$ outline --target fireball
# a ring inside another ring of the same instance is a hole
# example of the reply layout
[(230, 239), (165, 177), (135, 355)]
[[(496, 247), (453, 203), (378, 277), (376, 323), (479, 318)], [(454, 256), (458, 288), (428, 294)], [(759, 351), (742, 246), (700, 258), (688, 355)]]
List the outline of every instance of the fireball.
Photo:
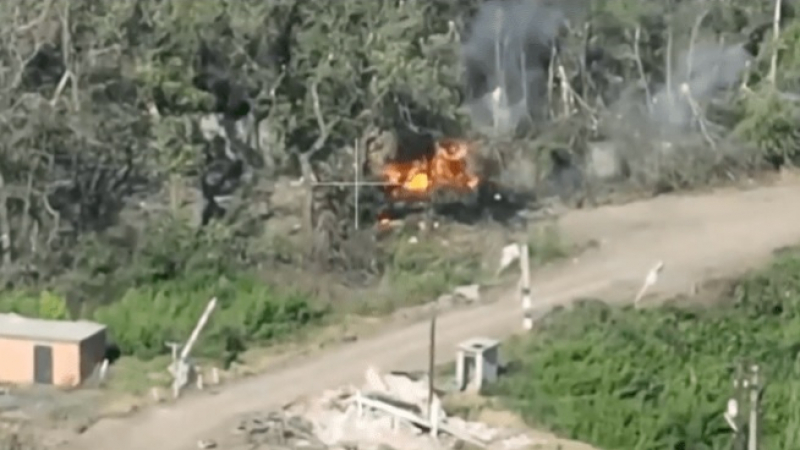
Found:
[(382, 171), (383, 178), (387, 184), (386, 190), (389, 197), (395, 200), (411, 200), (422, 201), (428, 199), (433, 191), (443, 188), (463, 192), (470, 192), (476, 189), (480, 181), (478, 177), (470, 172), (468, 168), (469, 147), (467, 143), (461, 141), (448, 139), (437, 142), (433, 154), (420, 159), (407, 162), (390, 162), (385, 164)]

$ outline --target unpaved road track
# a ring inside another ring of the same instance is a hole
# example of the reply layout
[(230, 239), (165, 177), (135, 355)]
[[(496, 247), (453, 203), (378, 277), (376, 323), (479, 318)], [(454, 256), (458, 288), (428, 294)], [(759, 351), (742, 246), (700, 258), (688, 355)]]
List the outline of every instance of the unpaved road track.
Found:
[[(643, 202), (571, 213), (561, 219), (561, 228), (568, 237), (597, 240), (601, 245), (571, 264), (534, 274), (534, 294), (543, 314), (550, 306), (567, 303), (577, 297), (613, 292), (619, 296), (629, 295), (656, 261), (663, 260), (666, 266), (656, 288), (662, 294), (688, 293), (693, 284), (708, 278), (730, 274), (755, 266), (768, 259), (775, 249), (800, 243), (800, 185), (794, 184), (687, 197), (665, 197)], [(226, 387), (218, 395), (190, 397), (175, 405), (152, 409), (130, 418), (103, 420), (67, 445), (70, 450), (185, 450), (196, 448), (197, 440), (226, 432), (237, 414), (277, 407), (300, 396), (361, 379), (367, 366), (373, 365), (386, 370), (424, 368), (426, 363), (427, 324), (420, 323), (325, 353), (286, 369), (263, 375)], [(521, 316), (515, 293), (509, 291), (508, 295), (494, 303), (445, 315), (439, 321), (437, 356), (443, 361), (452, 357), (457, 342), (478, 335), (503, 337), (520, 329)]]

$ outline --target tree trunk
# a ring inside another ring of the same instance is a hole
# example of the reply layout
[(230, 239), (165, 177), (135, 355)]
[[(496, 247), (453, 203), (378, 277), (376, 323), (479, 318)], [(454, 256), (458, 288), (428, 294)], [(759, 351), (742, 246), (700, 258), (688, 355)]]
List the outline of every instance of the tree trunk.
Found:
[(2, 266), (6, 268), (11, 265), (12, 260), (11, 249), (11, 228), (9, 222), (9, 217), (7, 205), (7, 194), (3, 175), (0, 172), (0, 255), (2, 255)]

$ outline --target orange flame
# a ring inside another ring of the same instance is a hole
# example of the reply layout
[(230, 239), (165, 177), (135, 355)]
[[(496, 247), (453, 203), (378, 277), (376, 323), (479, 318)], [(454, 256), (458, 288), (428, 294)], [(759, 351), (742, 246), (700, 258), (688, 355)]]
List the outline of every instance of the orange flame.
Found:
[(435, 189), (446, 188), (464, 192), (473, 191), (479, 184), (479, 178), (469, 172), (467, 160), (469, 148), (467, 143), (455, 140), (444, 140), (436, 143), (435, 153), (431, 156), (407, 162), (398, 162), (386, 163), (383, 168), (383, 177), (388, 184), (387, 191), (390, 198), (400, 200), (426, 200)]

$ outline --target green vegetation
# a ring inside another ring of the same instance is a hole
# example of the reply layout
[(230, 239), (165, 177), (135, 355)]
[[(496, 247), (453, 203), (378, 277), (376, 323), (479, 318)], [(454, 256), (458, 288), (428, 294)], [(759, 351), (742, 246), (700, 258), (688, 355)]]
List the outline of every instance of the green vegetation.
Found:
[(187, 338), (202, 312), (208, 299), (217, 296), (218, 306), (210, 325), (198, 347), (197, 356), (222, 357), (228, 362), (232, 362), (239, 353), (252, 345), (269, 344), (295, 335), (305, 327), (318, 323), (326, 311), (313, 306), (308, 295), (297, 292), (281, 292), (250, 276), (240, 276), (233, 279), (222, 278), (217, 280), (200, 278), (166, 282), (128, 290), (121, 299), (96, 311), (95, 319), (108, 325), (112, 331), (114, 340), (125, 353), (147, 359), (163, 353), (166, 341), (180, 342)]
[(187, 338), (210, 298), (218, 297), (218, 306), (206, 332), (198, 343), (195, 356), (217, 358), (229, 364), (243, 351), (252, 346), (273, 343), (295, 336), (309, 326), (318, 325), (328, 312), (327, 306), (315, 301), (308, 292), (265, 281), (246, 266), (256, 253), (245, 249), (224, 229), (210, 229), (199, 235), (181, 220), (161, 223), (147, 234), (148, 239), (139, 243), (135, 252), (123, 259), (108, 250), (101, 241), (85, 247), (87, 253), (76, 255), (83, 271), (94, 276), (71, 281), (85, 291), (112, 293), (114, 297), (91, 308), (85, 307), (70, 313), (65, 299), (47, 290), (34, 294), (22, 289), (7, 291), (0, 296), (0, 312), (13, 312), (28, 316), (52, 319), (84, 318), (96, 320), (109, 326), (112, 338), (124, 354), (149, 359), (168, 351), (166, 341), (182, 341)]
[[(742, 172), (797, 162), (798, 25), (791, 7), (784, 8), (780, 39), (771, 44), (772, 3), (735, 0), (725, 2), (633, 0), (504, 3), (503, 14), (483, 8), (483, 0), (369, 1), (238, 0), (129, 0), (63, 1), (13, 0), (0, 5), (0, 66), (0, 131), (0, 310), (51, 318), (97, 318), (109, 323), (124, 352), (146, 358), (168, 351), (161, 341), (185, 336), (208, 297), (219, 295), (222, 308), (197, 351), (230, 361), (246, 345), (278, 341), (333, 318), (342, 297), (367, 313), (428, 301), (455, 284), (471, 281), (486, 271), (474, 242), (400, 244), (365, 231), (385, 203), (377, 189), (363, 188), (360, 204), (361, 230), (353, 226), (354, 204), (350, 189), (315, 189), (309, 200), (297, 179), (337, 182), (354, 179), (355, 142), (370, 161), (412, 147), (440, 136), (470, 139), (487, 159), (487, 184), (507, 187), (534, 208), (541, 197), (583, 195), (591, 143), (609, 142), (628, 173), (608, 181), (641, 190), (688, 188), (741, 176)], [(563, 249), (554, 235), (532, 241), (534, 260), (561, 256)], [(678, 107), (654, 112), (656, 101), (685, 82), (694, 98), (658, 102)], [(488, 103), (488, 92), (504, 93), (513, 106)], [(778, 51), (776, 77), (770, 77), (771, 57)], [(571, 24), (561, 30), (554, 24), (563, 13)], [(569, 163), (556, 163), (555, 152), (563, 150)], [(678, 137), (665, 147), (664, 136)]]
[(10, 292), (4, 293), (0, 305), (0, 312), (5, 312), (17, 314), (30, 317), (37, 317), (52, 320), (57, 320), (70, 319), (70, 316), (65, 299), (49, 291), (45, 290), (37, 293), (33, 293), (29, 291), (18, 290)]
[(731, 449), (732, 434), (722, 415), (733, 392), (732, 383), (739, 363), (759, 364), (766, 376), (767, 386), (763, 400), (760, 450), (779, 450), (797, 448), (800, 443), (800, 264), (800, 252), (793, 251), (780, 256), (774, 264), (735, 283), (719, 305), (700, 307), (674, 305), (649, 309), (616, 308), (597, 301), (584, 301), (571, 310), (559, 310), (547, 317), (539, 331), (511, 344), (511, 373), (492, 391), (533, 424), (548, 427), (556, 433), (610, 450), (699, 449)]
[(482, 257), (480, 249), (475, 247), (462, 247), (446, 246), (434, 239), (429, 242), (396, 245), (392, 252), (391, 264), (387, 271), (389, 275), (387, 282), (399, 289), (400, 293), (405, 299), (397, 298), (398, 304), (411, 304), (429, 301), (439, 295), (458, 285), (477, 282), (482, 274)]

